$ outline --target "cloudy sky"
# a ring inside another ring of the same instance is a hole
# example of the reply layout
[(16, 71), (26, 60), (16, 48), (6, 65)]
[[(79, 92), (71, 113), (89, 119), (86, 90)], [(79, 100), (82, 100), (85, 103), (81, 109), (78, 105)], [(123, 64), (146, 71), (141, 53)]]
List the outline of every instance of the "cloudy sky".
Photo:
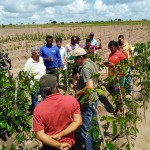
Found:
[(0, 0), (0, 24), (18, 24), (23, 23), (25, 24), (34, 22), (37, 23), (47, 23), (51, 20), (59, 22), (84, 21), (104, 21), (114, 19), (121, 19), (125, 20), (130, 19), (134, 20), (143, 19), (149, 19), (150, 21), (150, 0)]

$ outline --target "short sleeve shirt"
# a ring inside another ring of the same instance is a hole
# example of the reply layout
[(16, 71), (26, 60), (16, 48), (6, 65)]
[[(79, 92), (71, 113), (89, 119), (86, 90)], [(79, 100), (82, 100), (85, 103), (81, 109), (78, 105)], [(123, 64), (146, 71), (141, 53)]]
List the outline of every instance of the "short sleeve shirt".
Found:
[[(119, 62), (123, 60), (127, 57), (122, 53), (124, 52), (122, 52), (118, 50), (118, 52), (117, 50), (114, 54), (110, 54), (108, 60), (108, 62), (113, 63), (115, 65), (121, 63)], [(111, 77), (114, 73), (115, 69), (110, 67), (108, 68), (110, 72), (109, 76), (110, 75)], [(118, 74), (119, 74), (119, 73), (118, 72)]]
[[(91, 81), (93, 81), (94, 86), (97, 87), (98, 83), (98, 78), (91, 78), (91, 77), (94, 73), (98, 72), (98, 69), (95, 63), (89, 59), (87, 59), (84, 63), (79, 70), (79, 76), (77, 81), (76, 90), (77, 91), (81, 90), (82, 89), (86, 86), (86, 82)], [(95, 99), (96, 99), (98, 98), (96, 94), (95, 95)]]
[(91, 41), (91, 45), (96, 46), (98, 46), (98, 43), (96, 39), (94, 39)]
[(36, 61), (34, 60), (30, 57), (27, 61), (25, 65), (23, 70), (29, 74), (30, 75), (34, 75), (34, 79), (37, 80), (39, 80), (41, 77), (42, 76), (46, 74), (46, 68), (43, 61), (42, 57), (39, 57), (39, 61)]
[(72, 55), (73, 52), (75, 48), (78, 48), (79, 46), (78, 44), (74, 45), (71, 45), (71, 43), (69, 43), (65, 46), (68, 57), (71, 55)]
[(126, 42), (125, 44), (124, 42), (123, 48), (123, 52), (124, 50), (127, 54), (128, 56), (128, 60), (131, 56), (132, 51), (132, 47), (130, 43)]
[(68, 57), (67, 56), (66, 48), (64, 47), (62, 47), (59, 49), (62, 61), (63, 64), (64, 62), (64, 58)]
[[(80, 108), (79, 104), (75, 98), (71, 96), (67, 95), (62, 95), (59, 93), (55, 94), (54, 94), (47, 96), (45, 100), (39, 103), (36, 107), (34, 111), (33, 118), (33, 127), (34, 131), (40, 131), (44, 129), (45, 133), (48, 135), (53, 135), (58, 133), (68, 127), (71, 123), (73, 119), (73, 115), (76, 114), (80, 114)], [(71, 146), (75, 143), (74, 138), (74, 133), (72, 133), (64, 137), (63, 136), (60, 142), (66, 142), (70, 144)]]

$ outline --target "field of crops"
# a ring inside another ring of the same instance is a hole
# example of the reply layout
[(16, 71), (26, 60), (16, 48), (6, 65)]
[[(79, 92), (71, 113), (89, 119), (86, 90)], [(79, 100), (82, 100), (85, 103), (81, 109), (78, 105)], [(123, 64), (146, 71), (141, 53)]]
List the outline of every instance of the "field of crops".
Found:
[(134, 46), (135, 43), (140, 42), (147, 42), (150, 38), (149, 39), (150, 31), (150, 26), (146, 24), (140, 24), (136, 25), (125, 25), (103, 26), (79, 26), (71, 26), (66, 27), (60, 26), (54, 26), (47, 28), (40, 28), (42, 27), (35, 28), (31, 27), (27, 28), (6, 28), (0, 29), (0, 45), (1, 49), (10, 53), (10, 57), (12, 58), (13, 68), (13, 72), (16, 76), (20, 69), (22, 69), (23, 65), (30, 54), (30, 48), (35, 45), (41, 46), (44, 44), (45, 40), (45, 35), (49, 34), (54, 36), (54, 39), (60, 35), (63, 39), (63, 45), (66, 45), (69, 41), (70, 37), (73, 35), (79, 35), (81, 38), (81, 43), (84, 43), (84, 39), (87, 37), (90, 32), (94, 32), (95, 33), (95, 37), (96, 39), (100, 36), (102, 40), (102, 47), (103, 45), (102, 51), (107, 49), (107, 45), (110, 40), (117, 40), (117, 36), (120, 34), (124, 35), (127, 41), (128, 41)]
[[(64, 25), (66, 26), (60, 25), (55, 25), (48, 27), (44, 27), (40, 26), (36, 27), (32, 26), (25, 26), (25, 28), (11, 27), (0, 28), (0, 51), (8, 52), (10, 57), (12, 60), (12, 68), (11, 73), (13, 73), (14, 79), (22, 69), (26, 61), (29, 57), (31, 53), (30, 52), (31, 47), (37, 45), (40, 47), (45, 43), (45, 36), (49, 34), (53, 36), (54, 38), (59, 37), (63, 37), (63, 46), (69, 43), (71, 35), (76, 35), (80, 36), (82, 45), (85, 39), (91, 31), (95, 33), (95, 39), (98, 39), (98, 37), (101, 37), (102, 43), (102, 49), (98, 51), (99, 56), (104, 60), (108, 59), (109, 51), (107, 45), (110, 40), (117, 40), (118, 35), (123, 34), (126, 40), (132, 44), (134, 47), (136, 43), (145, 43), (150, 41), (150, 25), (146, 23), (142, 23), (138, 22), (139, 24), (114, 25), (109, 26), (108, 24), (104, 26), (96, 25), (90, 25), (84, 26), (79, 24), (73, 25)], [(150, 110), (149, 102), (147, 105), (143, 104), (144, 107), (148, 107), (148, 109), (144, 111), (144, 116), (147, 120), (142, 122), (138, 121), (136, 125), (137, 125), (139, 130), (139, 134), (137, 137), (137, 141), (135, 141), (135, 150), (149, 150), (150, 142), (150, 133), (148, 124), (150, 124), (150, 118), (148, 114)], [(98, 107), (100, 108), (100, 114), (107, 115), (109, 114), (104, 108), (102, 104)], [(115, 123), (115, 125), (113, 121), (112, 129), (113, 127), (113, 134), (117, 133), (116, 127), (120, 122)], [(101, 75), (103, 78), (107, 74), (106, 70), (101, 71)], [(141, 97), (141, 93), (137, 93), (131, 98), (136, 98)], [(143, 117), (143, 110), (138, 110), (138, 113), (142, 119)], [(139, 90), (139, 86), (135, 86), (135, 90)], [(139, 45), (138, 49), (143, 46)], [(141, 143), (142, 142), (145, 144), (141, 145)], [(127, 143), (128, 145), (131, 142)], [(143, 77), (143, 73), (141, 76)], [(110, 146), (111, 149), (111, 143)], [(55, 45), (55, 40), (54, 43)], [(21, 74), (20, 77), (21, 79)]]

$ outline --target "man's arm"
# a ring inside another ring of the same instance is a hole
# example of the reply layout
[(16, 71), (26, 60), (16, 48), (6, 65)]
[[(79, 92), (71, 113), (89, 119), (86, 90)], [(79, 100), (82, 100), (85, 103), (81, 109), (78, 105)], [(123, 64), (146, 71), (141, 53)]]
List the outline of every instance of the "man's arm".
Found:
[(63, 68), (63, 66), (61, 58), (59, 49), (57, 49), (56, 55), (58, 62), (59, 68)]
[(64, 58), (64, 64), (66, 64), (68, 56), (67, 53), (66, 49), (65, 47)]
[(65, 129), (59, 133), (55, 135), (51, 136), (53, 138), (58, 140), (67, 135), (73, 132), (78, 129), (78, 126), (79, 128), (82, 124), (82, 119), (81, 114), (74, 114), (73, 116), (73, 120), (71, 124)]
[(44, 130), (40, 130), (42, 131), (37, 131), (36, 134), (37, 139), (41, 141), (42, 143), (51, 147), (54, 147), (61, 150), (67, 150), (71, 147), (70, 146), (69, 144), (64, 142), (62, 143), (58, 142), (60, 141), (55, 140), (51, 137), (49, 135), (45, 134)]
[(92, 80), (86, 82), (86, 86), (82, 89), (78, 91), (75, 93), (75, 97), (77, 98), (81, 96), (86, 94), (86, 89), (94, 89), (94, 85)]
[(128, 54), (127, 52), (123, 50), (124, 51), (122, 51), (124, 55), (125, 55), (127, 60), (129, 59)]
[(98, 44), (96, 49), (102, 49), (102, 46), (101, 37), (98, 38), (99, 42), (99, 46)]

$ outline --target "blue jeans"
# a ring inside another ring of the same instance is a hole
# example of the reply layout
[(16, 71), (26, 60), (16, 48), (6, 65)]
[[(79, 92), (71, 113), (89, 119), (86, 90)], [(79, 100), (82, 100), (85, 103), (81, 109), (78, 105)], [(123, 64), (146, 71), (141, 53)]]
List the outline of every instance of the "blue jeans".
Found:
[(131, 68), (129, 67), (127, 71), (127, 76), (126, 81), (127, 87), (126, 91), (127, 89), (127, 93), (131, 93), (132, 89), (132, 84), (131, 86), (132, 81), (131, 72)]
[(82, 120), (83, 122), (81, 128), (81, 133), (84, 140), (86, 150), (94, 150), (94, 145), (93, 134), (88, 132), (91, 127), (91, 123), (92, 119), (95, 115), (94, 108), (93, 110), (93, 106), (94, 104), (96, 108), (98, 104), (98, 100), (96, 100), (95, 103), (89, 105), (82, 108), (81, 106), (81, 110)]
[(38, 100), (38, 96), (41, 95), (41, 96), (44, 100), (46, 96), (45, 97), (44, 93), (42, 93), (40, 89), (37, 89), (33, 94), (31, 97), (32, 101), (33, 108), (35, 108), (39, 102)]

